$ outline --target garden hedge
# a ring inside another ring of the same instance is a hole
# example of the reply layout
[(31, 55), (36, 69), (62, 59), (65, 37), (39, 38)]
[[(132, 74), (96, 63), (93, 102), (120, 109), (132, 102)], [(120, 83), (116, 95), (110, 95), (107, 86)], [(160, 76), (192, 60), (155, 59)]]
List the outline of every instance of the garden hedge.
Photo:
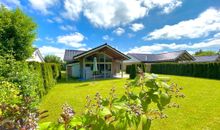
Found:
[(211, 63), (164, 63), (152, 64), (151, 67), (151, 73), (164, 74), (176, 75), (185, 76), (189, 76), (198, 77), (214, 79), (220, 79), (220, 62), (213, 62)]
[(39, 93), (41, 97), (47, 93), (49, 89), (55, 85), (56, 81), (60, 76), (60, 66), (59, 64), (49, 63), (43, 63), (33, 62), (29, 62), (29, 66), (34, 68), (35, 72), (38, 73), (39, 77), (38, 76), (39, 80)]

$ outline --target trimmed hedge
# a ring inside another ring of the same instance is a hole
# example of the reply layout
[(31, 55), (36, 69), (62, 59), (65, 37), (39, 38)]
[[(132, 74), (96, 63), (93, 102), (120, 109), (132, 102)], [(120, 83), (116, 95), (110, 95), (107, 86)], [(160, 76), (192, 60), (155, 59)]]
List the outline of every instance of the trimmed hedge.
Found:
[(200, 77), (205, 78), (216, 79), (220, 79), (220, 62), (214, 62), (212, 63), (164, 63), (152, 64), (151, 67), (151, 73), (164, 74), (176, 75), (187, 76)]
[(49, 63), (44, 63), (32, 62), (28, 62), (30, 67), (33, 67), (35, 71), (38, 75), (39, 81), (39, 87), (38, 85), (39, 89), (38, 88), (39, 92), (39, 93), (41, 97), (47, 93), (48, 93), (48, 90), (55, 85), (56, 81), (60, 75), (60, 66), (59, 64)]

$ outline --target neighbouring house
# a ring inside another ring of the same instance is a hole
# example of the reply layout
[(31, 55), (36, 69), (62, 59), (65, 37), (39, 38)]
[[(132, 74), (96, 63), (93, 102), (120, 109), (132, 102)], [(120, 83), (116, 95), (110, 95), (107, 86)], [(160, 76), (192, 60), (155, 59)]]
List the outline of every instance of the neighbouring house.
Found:
[(220, 55), (218, 54), (219, 55), (205, 56), (194, 56), (195, 60), (192, 62), (220, 62)]
[(131, 59), (129, 57), (116, 49), (107, 44), (102, 45), (87, 51), (75, 50), (65, 50), (64, 61), (66, 61), (67, 65), (67, 73), (68, 77), (77, 77), (83, 79), (90, 79), (94, 77), (93, 72), (94, 59), (96, 56), (97, 62), (97, 66), (98, 70), (95, 75), (95, 78), (108, 78), (112, 77), (121, 71), (123, 62), (125, 60)]
[(44, 62), (44, 59), (39, 49), (38, 48), (34, 48), (34, 51), (31, 57), (26, 60), (27, 61), (31, 61), (40, 62)]
[(125, 69), (127, 65), (142, 63), (146, 63), (149, 67), (150, 70), (150, 64), (166, 62), (173, 62), (180, 63), (193, 61), (196, 59), (185, 50), (183, 50), (181, 51), (170, 52), (158, 54), (151, 54), (135, 53), (130, 53), (126, 54), (130, 57), (130, 59), (123, 62), (123, 68)]

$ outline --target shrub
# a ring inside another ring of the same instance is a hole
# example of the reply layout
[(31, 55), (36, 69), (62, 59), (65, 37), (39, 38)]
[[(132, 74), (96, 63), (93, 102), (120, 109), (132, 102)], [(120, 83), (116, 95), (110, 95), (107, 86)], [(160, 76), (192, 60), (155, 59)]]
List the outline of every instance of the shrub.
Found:
[(146, 69), (147, 66), (143, 63), (139, 64), (135, 64), (129, 65), (126, 66), (126, 73), (129, 74), (130, 74), (130, 79), (134, 79), (136, 76), (137, 70), (138, 68), (142, 70), (143, 72), (147, 72), (147, 67)]
[(151, 67), (151, 73), (166, 74), (176, 75), (189, 76), (198, 77), (207, 78), (216, 79), (220, 79), (220, 75), (219, 77), (220, 71), (220, 62), (215, 62), (211, 63), (164, 63), (152, 64)]
[(137, 65), (136, 64), (132, 64), (131, 66), (130, 73), (130, 79), (134, 79), (136, 77), (137, 69)]
[(130, 74), (131, 66), (132, 65), (126, 65), (126, 74)]
[(36, 108), (38, 104), (39, 100), (38, 89), (39, 84), (38, 78), (38, 74), (36, 73), (35, 72), (33, 68), (28, 66), (29, 65), (25, 62), (19, 62), (14, 60), (13, 57), (9, 56), (5, 56), (5, 57), (0, 56), (0, 123), (1, 121), (0, 129), (35, 129), (37, 125), (38, 118), (37, 117), (37, 110)]

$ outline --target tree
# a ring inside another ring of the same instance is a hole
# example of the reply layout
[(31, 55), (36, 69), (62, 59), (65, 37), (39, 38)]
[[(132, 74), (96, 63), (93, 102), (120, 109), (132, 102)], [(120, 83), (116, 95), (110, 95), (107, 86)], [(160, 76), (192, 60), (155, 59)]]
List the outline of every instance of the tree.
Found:
[(44, 61), (50, 63), (62, 63), (62, 61), (60, 57), (53, 55), (47, 55), (46, 57), (45, 55)]
[(200, 49), (199, 51), (195, 52), (195, 54), (193, 55), (198, 56), (210, 56), (218, 54), (214, 51), (204, 51)]
[(32, 54), (34, 50), (32, 46), (32, 44), (36, 37), (36, 29), (37, 25), (33, 22), (31, 18), (25, 14), (18, 8), (14, 10), (10, 10), (1, 5), (0, 8), (0, 55), (2, 55), (8, 53), (8, 54), (12, 54), (16, 60), (24, 60), (30, 57)]

